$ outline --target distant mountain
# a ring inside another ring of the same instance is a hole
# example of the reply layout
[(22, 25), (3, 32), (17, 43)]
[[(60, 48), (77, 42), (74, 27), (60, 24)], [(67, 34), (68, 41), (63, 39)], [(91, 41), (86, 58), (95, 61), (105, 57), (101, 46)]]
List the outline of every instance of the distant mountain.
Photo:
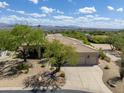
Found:
[(73, 26), (53, 26), (49, 25), (47, 26), (41, 25), (40, 28), (42, 28), (46, 30), (55, 30), (68, 29), (79, 29), (81, 27)]
[(13, 27), (13, 25), (2, 23), (0, 23), (0, 29), (8, 28)]
[[(117, 29), (103, 28), (94, 28), (82, 27), (70, 25), (68, 26), (58, 26), (44, 25), (39, 25), (37, 26), (33, 26), (31, 27), (38, 28), (36, 27), (43, 29), (47, 31), (57, 31), (70, 30), (71, 29), (72, 30), (85, 31), (118, 31), (122, 29)], [(0, 23), (0, 29), (8, 28), (6, 29), (11, 28), (15, 26), (13, 25), (2, 23)]]
[[(122, 29), (117, 29), (103, 28), (90, 28), (86, 27), (88, 28), (85, 27), (73, 26), (49, 26), (51, 25), (47, 26), (42, 25), (38, 27), (44, 29), (47, 31), (56, 31), (67, 30), (71, 29), (72, 30), (87, 31), (118, 31)], [(35, 27), (36, 27), (36, 26), (35, 25)]]

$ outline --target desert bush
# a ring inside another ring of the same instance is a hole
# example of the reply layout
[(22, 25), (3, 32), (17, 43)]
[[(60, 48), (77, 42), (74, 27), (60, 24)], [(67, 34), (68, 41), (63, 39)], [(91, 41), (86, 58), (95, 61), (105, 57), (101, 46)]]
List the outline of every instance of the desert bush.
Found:
[(104, 60), (108, 62), (112, 61), (111, 60), (110, 58), (106, 56), (106, 55), (101, 48), (100, 50), (99, 48), (99, 53), (100, 59)]
[(17, 71), (18, 70), (28, 70), (30, 67), (26, 64), (22, 63), (16, 66)]
[(107, 65), (103, 68), (106, 69), (110, 69), (109, 65)]
[(55, 68), (53, 67), (51, 67), (50, 70), (55, 70)]
[(106, 56), (102, 49), (99, 49), (99, 55), (102, 60), (105, 59)]
[(45, 64), (43, 64), (42, 63), (41, 68), (44, 68), (45, 66)]
[(58, 76), (65, 78), (65, 73), (64, 72), (60, 72), (60, 75)]

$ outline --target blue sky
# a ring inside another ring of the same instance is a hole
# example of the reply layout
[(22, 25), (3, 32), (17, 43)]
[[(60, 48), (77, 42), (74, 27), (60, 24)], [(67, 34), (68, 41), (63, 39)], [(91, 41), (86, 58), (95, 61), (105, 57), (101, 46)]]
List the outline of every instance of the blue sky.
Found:
[(104, 28), (124, 28), (124, 0), (0, 0), (0, 23), (14, 24), (18, 23), (19, 24), (38, 25), (44, 25), (63, 26), (67, 26), (71, 25), (83, 27), (90, 27), (97, 28), (95, 27)]

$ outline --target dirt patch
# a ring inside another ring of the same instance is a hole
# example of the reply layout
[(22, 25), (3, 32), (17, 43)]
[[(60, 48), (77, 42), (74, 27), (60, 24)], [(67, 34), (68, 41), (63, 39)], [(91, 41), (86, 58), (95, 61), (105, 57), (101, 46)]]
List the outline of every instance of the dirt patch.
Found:
[[(105, 84), (106, 84), (109, 89), (112, 89), (110, 90), (114, 93), (124, 93), (124, 80), (117, 83), (116, 82), (116, 87), (114, 88), (109, 86), (107, 83), (108, 80), (116, 77), (119, 77), (119, 69), (118, 64), (117, 66), (115, 62), (111, 62), (109, 63), (105, 61), (101, 60), (100, 61), (99, 67), (100, 65), (100, 67), (103, 71), (103, 80)], [(105, 66), (109, 66), (109, 69), (104, 69)]]

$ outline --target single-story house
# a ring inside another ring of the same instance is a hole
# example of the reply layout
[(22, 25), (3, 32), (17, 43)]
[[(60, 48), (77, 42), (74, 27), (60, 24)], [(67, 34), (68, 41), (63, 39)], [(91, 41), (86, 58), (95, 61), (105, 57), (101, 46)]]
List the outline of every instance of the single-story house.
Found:
[(79, 62), (77, 62), (77, 65), (81, 65), (79, 66), (84, 65), (97, 65), (98, 64), (99, 56), (99, 52), (95, 49), (89, 46), (84, 44), (79, 40), (73, 38), (62, 36), (64, 35), (58, 34), (48, 34), (47, 37), (48, 41), (51, 41), (55, 39), (66, 45), (67, 45), (71, 46), (75, 48), (77, 53), (78, 53), (80, 57)]

